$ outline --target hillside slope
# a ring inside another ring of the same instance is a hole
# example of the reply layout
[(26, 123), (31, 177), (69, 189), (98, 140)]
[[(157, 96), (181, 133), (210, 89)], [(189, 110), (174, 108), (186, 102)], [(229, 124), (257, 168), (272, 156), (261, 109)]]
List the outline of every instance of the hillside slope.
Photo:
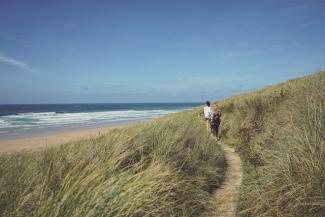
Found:
[(152, 121), (121, 129), (116, 129), (105, 135), (95, 138), (72, 143), (43, 151), (32, 153), (22, 153), (0, 156), (0, 216), (56, 216), (60, 217), (67, 216), (207, 216), (213, 206), (210, 191), (219, 185), (223, 177), (225, 162), (223, 154), (210, 134), (206, 131), (204, 122), (197, 117), (196, 112), (191, 111), (171, 115)]
[(221, 128), (221, 134), (224, 142), (233, 144), (241, 155), (242, 159), (245, 163), (245, 173), (241, 193), (241, 198), (238, 210), (238, 216), (306, 216), (324, 216), (325, 210), (325, 72), (320, 72), (315, 74), (262, 89), (256, 92), (239, 95), (219, 102), (218, 103), (223, 113)]
[[(215, 140), (206, 130), (202, 118), (196, 117), (203, 112), (201, 108), (193, 111), (178, 113), (149, 122), (122, 129), (117, 129), (106, 135), (65, 145), (60, 147), (33, 153), (22, 153), (0, 156), (0, 216), (211, 216), (213, 212), (213, 199), (211, 195), (212, 190), (219, 186), (224, 177), (225, 158)], [(322, 217), (325, 211), (325, 72), (293, 80), (254, 92), (240, 95), (218, 102), (222, 112), (221, 135), (224, 143), (233, 144), (241, 156), (245, 170), (240, 199), (236, 212), (240, 216), (304, 216)]]

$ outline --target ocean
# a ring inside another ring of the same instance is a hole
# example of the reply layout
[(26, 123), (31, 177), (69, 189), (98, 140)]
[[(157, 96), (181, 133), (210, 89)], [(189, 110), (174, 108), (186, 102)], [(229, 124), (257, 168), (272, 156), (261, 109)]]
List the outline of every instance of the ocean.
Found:
[(61, 131), (71, 129), (88, 128), (126, 122), (130, 122), (155, 118), (171, 113), (191, 109), (200, 105), (199, 103), (102, 103), (100, 104), (31, 104), (9, 105), (0, 105), (0, 140), (12, 139), (29, 136), (43, 135), (55, 131)]

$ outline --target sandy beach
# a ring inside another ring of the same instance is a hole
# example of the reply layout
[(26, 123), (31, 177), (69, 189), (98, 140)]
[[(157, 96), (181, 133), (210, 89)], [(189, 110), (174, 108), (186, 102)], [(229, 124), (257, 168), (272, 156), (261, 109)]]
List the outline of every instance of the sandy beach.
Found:
[(46, 135), (36, 136), (25, 138), (6, 140), (0, 141), (0, 154), (20, 152), (21, 151), (32, 151), (44, 149), (48, 147), (56, 146), (64, 144), (68, 142), (75, 141), (82, 139), (93, 137), (105, 133), (107, 133), (113, 129), (125, 127), (133, 124), (136, 122), (130, 122), (126, 123), (118, 123), (115, 125), (111, 125), (94, 128), (82, 129), (69, 130), (65, 132), (54, 133)]

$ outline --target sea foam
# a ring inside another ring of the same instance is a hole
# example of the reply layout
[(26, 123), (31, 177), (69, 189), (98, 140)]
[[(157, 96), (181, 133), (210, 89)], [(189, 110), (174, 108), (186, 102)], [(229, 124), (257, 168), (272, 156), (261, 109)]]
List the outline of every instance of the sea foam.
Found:
[(56, 126), (72, 124), (81, 124), (107, 122), (115, 122), (133, 120), (141, 119), (152, 118), (158, 117), (170, 113), (176, 112), (179, 110), (126, 110), (124, 111), (113, 111), (91, 112), (62, 113), (54, 112), (27, 113), (16, 114), (5, 116), (0, 116), (0, 128), (18, 128), (33, 127), (52, 126)]

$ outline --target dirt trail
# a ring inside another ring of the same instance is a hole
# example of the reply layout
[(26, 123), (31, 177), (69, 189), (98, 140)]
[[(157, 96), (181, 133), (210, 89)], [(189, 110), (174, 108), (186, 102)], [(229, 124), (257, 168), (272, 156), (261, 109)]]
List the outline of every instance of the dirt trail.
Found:
[(218, 217), (232, 217), (236, 216), (236, 206), (243, 175), (242, 167), (240, 158), (233, 148), (225, 144), (220, 143), (221, 147), (225, 154), (227, 163), (227, 168), (225, 174), (225, 179), (221, 186), (213, 193), (215, 207), (214, 211), (213, 216)]

